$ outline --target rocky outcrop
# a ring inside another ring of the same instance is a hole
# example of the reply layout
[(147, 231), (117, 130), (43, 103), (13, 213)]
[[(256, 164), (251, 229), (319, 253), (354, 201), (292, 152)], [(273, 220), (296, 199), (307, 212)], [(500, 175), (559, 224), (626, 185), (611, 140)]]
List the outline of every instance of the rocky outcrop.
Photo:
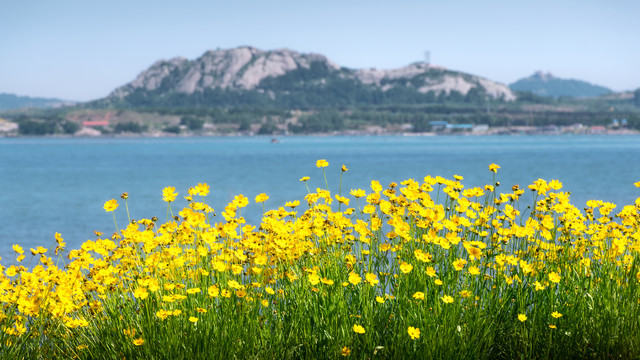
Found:
[[(481, 88), (490, 97), (503, 99), (508, 101), (515, 100), (515, 95), (507, 86), (476, 76), (448, 70), (442, 67), (424, 63), (416, 63), (397, 69), (382, 70), (376, 69), (350, 69), (342, 68), (322, 55), (300, 53), (286, 49), (266, 51), (251, 47), (240, 47), (233, 49), (207, 51), (199, 59), (189, 60), (180, 57), (169, 60), (158, 61), (131, 82), (113, 91), (110, 97), (122, 99), (137, 90), (157, 91), (169, 93), (173, 92), (189, 94), (207, 89), (228, 89), (245, 90), (260, 89), (268, 92), (272, 89), (260, 87), (264, 79), (283, 76), (295, 70), (310, 69), (313, 63), (319, 64), (333, 76), (354, 79), (366, 85), (377, 87), (384, 91), (399, 86), (409, 86), (422, 93), (432, 91), (436, 93), (456, 91), (465, 96), (472, 88)], [(327, 79), (314, 79), (320, 87)]]
[(188, 94), (210, 88), (255, 89), (263, 79), (270, 77), (277, 77), (300, 68), (309, 68), (312, 62), (321, 62), (331, 69), (338, 70), (338, 66), (320, 54), (302, 54), (286, 49), (270, 51), (265, 51), (251, 47), (240, 47), (233, 49), (208, 51), (198, 59), (191, 61), (181, 58), (177, 58), (167, 61), (158, 61), (147, 70), (143, 72), (132, 82), (115, 90), (111, 95), (121, 98), (126, 96), (135, 89), (155, 90), (159, 88), (163, 81), (174, 84), (173, 90)]

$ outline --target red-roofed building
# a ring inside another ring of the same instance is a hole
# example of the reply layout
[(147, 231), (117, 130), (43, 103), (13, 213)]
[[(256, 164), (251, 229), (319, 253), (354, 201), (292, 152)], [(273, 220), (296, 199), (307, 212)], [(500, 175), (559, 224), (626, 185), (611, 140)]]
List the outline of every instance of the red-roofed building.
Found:
[(98, 121), (85, 121), (81, 124), (85, 127), (90, 127), (107, 126), (109, 125), (109, 121), (105, 120), (100, 120)]

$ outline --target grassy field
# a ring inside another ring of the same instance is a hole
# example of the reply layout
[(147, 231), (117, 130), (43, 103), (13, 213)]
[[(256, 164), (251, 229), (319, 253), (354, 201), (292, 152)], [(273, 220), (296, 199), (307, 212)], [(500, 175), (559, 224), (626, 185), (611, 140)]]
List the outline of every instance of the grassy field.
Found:
[[(498, 165), (490, 164), (487, 178), (491, 183), (481, 188), (465, 188), (459, 175), (451, 179), (427, 176), (421, 181), (410, 179), (384, 186), (373, 180), (369, 189), (354, 189), (330, 193), (326, 177), (327, 161), (317, 160), (318, 176), (326, 187), (310, 190), (308, 176), (300, 180), (309, 191), (305, 198), (273, 206), (265, 193), (250, 199), (240, 194), (228, 205), (206, 204), (210, 186), (199, 183), (180, 197), (173, 187), (165, 188), (162, 195), (167, 204), (166, 219), (130, 220), (128, 224), (116, 224), (113, 235), (96, 232), (96, 240), (86, 242), (78, 249), (68, 251), (60, 234), (51, 248), (23, 249), (16, 243), (12, 265), (0, 267), (0, 358), (150, 359), (393, 359), (416, 358), (459, 359), (640, 359), (640, 197), (632, 204), (623, 206), (591, 200), (584, 209), (575, 208), (558, 180), (537, 180), (525, 188), (499, 186)], [(247, 224), (241, 214), (248, 205), (263, 208), (261, 224)], [(126, 193), (103, 204), (106, 212), (128, 211)], [(347, 167), (337, 170), (348, 177)]]

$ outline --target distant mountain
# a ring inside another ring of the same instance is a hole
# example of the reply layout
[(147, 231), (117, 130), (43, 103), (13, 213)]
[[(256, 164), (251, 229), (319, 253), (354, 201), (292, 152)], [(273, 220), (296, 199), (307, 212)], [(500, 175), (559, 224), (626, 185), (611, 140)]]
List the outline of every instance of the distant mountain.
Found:
[(482, 101), (486, 98), (502, 99), (506, 101), (515, 100), (515, 95), (507, 86), (474, 75), (453, 71), (426, 63), (416, 63), (397, 69), (388, 70), (368, 69), (351, 69), (339, 66), (322, 55), (300, 53), (286, 49), (266, 51), (251, 47), (239, 47), (232, 49), (207, 51), (199, 59), (191, 60), (180, 57), (156, 62), (131, 82), (115, 90), (105, 99), (95, 102), (95, 106), (110, 105), (134, 107), (155, 107), (261, 105), (273, 105), (285, 107), (331, 106), (374, 104), (423, 103), (445, 98), (461, 101)]
[(0, 111), (2, 111), (19, 108), (52, 108), (74, 104), (71, 102), (53, 98), (43, 98), (23, 96), (19, 96), (14, 94), (0, 93)]
[(569, 97), (593, 97), (607, 94), (613, 92), (605, 87), (592, 84), (581, 80), (557, 78), (550, 73), (545, 73), (538, 71), (529, 77), (521, 79), (509, 85), (512, 90), (526, 92), (531, 92), (539, 96), (558, 97), (564, 96)]

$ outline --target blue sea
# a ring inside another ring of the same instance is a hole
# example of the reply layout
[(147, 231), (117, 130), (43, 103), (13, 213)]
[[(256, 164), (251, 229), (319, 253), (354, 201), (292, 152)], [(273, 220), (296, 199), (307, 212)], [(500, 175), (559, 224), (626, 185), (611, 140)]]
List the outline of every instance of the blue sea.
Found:
[[(280, 137), (274, 144), (269, 137), (116, 138), (0, 138), (0, 255), (5, 265), (13, 261), (11, 244), (21, 244), (24, 248), (53, 245), (55, 232), (60, 232), (70, 248), (75, 248), (88, 239), (95, 239), (94, 230), (109, 234), (115, 231), (113, 216), (102, 209), (104, 202), (115, 197), (122, 205), (116, 211), (118, 226), (126, 227), (127, 217), (121, 194), (128, 191), (130, 216), (135, 219), (157, 217), (162, 221), (166, 220), (167, 206), (162, 200), (162, 188), (173, 185), (180, 196), (172, 208), (176, 212), (187, 203), (183, 198), (189, 187), (206, 182), (212, 187), (208, 203), (219, 213), (235, 195), (245, 194), (252, 202), (243, 214), (249, 223), (258, 224), (263, 207), (253, 204), (254, 197), (263, 192), (270, 196), (265, 207), (276, 208), (291, 200), (302, 199), (307, 190), (299, 178), (310, 175), (309, 185), (313, 189), (326, 186), (322, 171), (314, 166), (317, 159), (326, 159), (330, 165), (325, 169), (330, 189), (336, 194), (340, 186), (340, 167), (344, 164), (349, 169), (342, 177), (342, 194), (353, 188), (369, 189), (370, 180), (374, 179), (386, 184), (411, 178), (421, 181), (426, 175), (451, 177), (455, 174), (463, 176), (465, 186), (481, 186), (493, 181), (487, 165), (495, 163), (501, 166), (497, 176), (502, 192), (508, 192), (515, 183), (524, 188), (538, 178), (560, 180), (576, 205), (582, 208), (588, 199), (599, 199), (623, 205), (633, 203), (640, 193), (633, 183), (640, 180), (640, 136), (455, 136), (415, 137), (401, 136)], [(531, 195), (527, 193), (522, 201), (529, 201)]]

